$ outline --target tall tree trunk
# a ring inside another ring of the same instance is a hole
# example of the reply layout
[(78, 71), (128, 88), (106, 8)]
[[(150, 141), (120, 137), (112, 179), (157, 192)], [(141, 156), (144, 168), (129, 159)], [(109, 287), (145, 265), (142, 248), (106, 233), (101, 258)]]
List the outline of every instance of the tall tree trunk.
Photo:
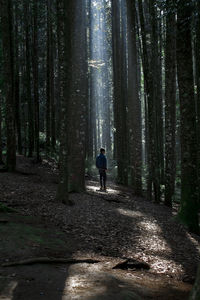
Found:
[(128, 180), (127, 165), (127, 152), (125, 148), (127, 140), (126, 135), (127, 134), (125, 130), (126, 126), (126, 122), (125, 118), (126, 114), (126, 106), (123, 101), (124, 99), (122, 95), (122, 78), (121, 74), (122, 60), (123, 55), (127, 55), (124, 53), (122, 53), (123, 48), (122, 47), (123, 42), (121, 38), (120, 17), (120, 2), (117, 0), (112, 0), (112, 21), (113, 43), (113, 66), (114, 88), (114, 124), (116, 132), (115, 133), (115, 152), (118, 168), (118, 182), (122, 184), (127, 184)]
[(142, 160), (142, 147), (141, 124), (141, 103), (139, 98), (138, 83), (138, 64), (136, 38), (136, 12), (135, 1), (127, 0), (127, 5), (128, 29), (128, 119), (129, 141), (131, 173), (131, 186), (133, 186), (134, 191), (137, 195), (141, 195), (142, 191), (142, 180), (141, 176)]
[(35, 0), (33, 6), (33, 81), (34, 101), (34, 117), (35, 123), (34, 121), (35, 127), (35, 131), (34, 129), (35, 137), (35, 143), (36, 157), (38, 162), (40, 161), (40, 157), (39, 140), (39, 95), (38, 88), (39, 90), (38, 81), (38, 0)]
[(56, 15), (57, 29), (56, 34), (57, 32), (57, 47), (58, 65), (57, 70), (58, 68), (57, 83), (57, 113), (56, 134), (58, 141), (60, 137), (60, 126), (61, 108), (61, 99), (63, 96), (63, 60), (64, 60), (63, 56), (64, 48), (63, 50), (64, 44), (63, 38), (64, 32), (64, 27), (63, 29), (64, 23), (64, 16), (63, 0), (56, 0)]
[(147, 43), (147, 35), (146, 26), (144, 18), (143, 6), (142, 1), (138, 1), (139, 16), (141, 29), (142, 45), (142, 60), (144, 77), (145, 97), (145, 109), (146, 121), (145, 119), (146, 127), (146, 138), (147, 160), (147, 196), (149, 200), (152, 200), (152, 184), (155, 177), (155, 171), (154, 154), (155, 148), (154, 150), (155, 145), (153, 128), (153, 109), (154, 105), (153, 100), (153, 85), (152, 74), (150, 71), (149, 53)]
[(158, 81), (159, 75), (159, 66), (158, 61), (159, 60), (158, 41), (157, 15), (156, 1), (154, 0), (149, 0), (149, 6), (151, 25), (151, 59), (150, 66), (152, 78), (152, 95), (153, 99), (152, 124), (153, 137), (152, 157), (153, 171), (154, 173), (153, 178), (154, 194), (155, 202), (160, 202), (161, 193), (160, 189), (161, 171), (160, 157), (160, 153), (164, 153), (160, 148), (161, 145), (160, 140), (160, 135), (161, 137), (160, 131), (164, 131), (161, 123), (160, 125), (161, 114), (161, 110), (160, 106), (162, 102), (159, 98), (159, 85)]
[(2, 101), (3, 99), (1, 91), (0, 93), (0, 164), (3, 164), (3, 157), (2, 152), (3, 152), (2, 137)]
[(198, 151), (198, 161), (197, 165), (198, 171), (198, 183), (199, 203), (199, 207), (200, 205), (200, 1), (197, 1), (196, 6), (196, 11), (195, 9), (196, 15), (196, 30), (195, 49), (194, 48), (195, 56), (195, 69), (197, 92), (196, 99), (197, 119), (197, 135), (198, 141), (197, 139)]
[(175, 184), (176, 164), (175, 151), (176, 113), (176, 25), (175, 4), (174, 0), (167, 0), (166, 31), (166, 38), (165, 61), (165, 205), (172, 207), (172, 199), (174, 195), (175, 191)]
[(53, 17), (52, 4), (49, 4), (50, 8), (50, 22), (49, 26), (50, 44), (50, 58), (49, 62), (50, 74), (50, 92), (51, 116), (51, 148), (53, 152), (55, 150), (56, 140), (56, 135), (55, 116), (55, 87), (54, 68), (54, 44), (53, 25)]
[(178, 78), (180, 102), (181, 128), (181, 207), (179, 213), (179, 217), (184, 224), (188, 226), (189, 230), (195, 233), (199, 233), (198, 206), (197, 183), (197, 171), (196, 167), (197, 161), (197, 147), (196, 124), (196, 116), (195, 107), (194, 90), (193, 67), (191, 37), (191, 26), (192, 6), (191, 1), (187, 0), (188, 1), (177, 1), (177, 64)]
[(87, 48), (86, 21), (86, 5), (84, 0), (80, 0), (78, 5), (77, 1), (75, 7), (76, 11), (74, 23), (73, 38), (72, 42), (73, 48), (72, 58), (73, 62), (72, 67), (72, 74), (71, 93), (69, 99), (69, 110), (68, 119), (69, 123), (68, 125), (71, 131), (70, 136), (68, 140), (69, 160), (69, 191), (80, 192), (85, 190), (85, 147), (86, 139), (87, 121), (86, 114), (88, 110), (87, 87), (87, 73), (88, 69), (87, 60)]
[(26, 97), (28, 105), (28, 156), (31, 157), (33, 156), (34, 146), (34, 124), (33, 105), (31, 89), (31, 63), (30, 58), (31, 60), (30, 45), (30, 20), (29, 22), (30, 14), (30, 8), (29, 3), (25, 0), (24, 1), (24, 7), (25, 25), (26, 53)]
[(68, 184), (69, 176), (69, 172), (68, 159), (69, 161), (68, 142), (69, 132), (68, 119), (69, 99), (71, 92), (71, 84), (72, 62), (72, 33), (73, 35), (72, 29), (74, 25), (74, 16), (75, 12), (74, 9), (75, 1), (73, 0), (67, 1), (69, 0), (64, 0), (64, 48), (65, 58), (63, 62), (64, 64), (64, 75), (63, 79), (65, 84), (63, 91), (64, 95), (61, 99), (61, 112), (60, 135), (60, 179), (56, 196), (57, 200), (65, 204), (71, 204), (68, 194), (69, 188)]
[(50, 59), (51, 55), (51, 34), (50, 30), (51, 24), (50, 0), (47, 0), (47, 40), (46, 51), (47, 49), (46, 58), (46, 151), (48, 155), (50, 151), (50, 143), (51, 129), (50, 131), (51, 123), (51, 63)]
[(6, 126), (7, 148), (7, 155), (6, 159), (7, 167), (9, 171), (14, 171), (16, 167), (16, 147), (15, 124), (15, 112), (14, 89), (14, 65), (13, 56), (14, 58), (13, 50), (13, 46), (12, 35), (13, 31), (12, 20), (12, 4), (11, 0), (0, 0), (1, 13), (1, 28), (2, 28), (1, 32), (2, 36), (3, 52), (3, 59), (4, 63), (3, 67), (4, 77), (4, 87), (6, 102)]
[(14, 83), (15, 83), (14, 87), (15, 99), (15, 118), (16, 122), (17, 138), (17, 148), (20, 155), (22, 154), (22, 147), (21, 128), (21, 123), (20, 104), (20, 89), (19, 70), (19, 28), (19, 15), (18, 17), (19, 11), (18, 5), (16, 2), (15, 7), (15, 78)]

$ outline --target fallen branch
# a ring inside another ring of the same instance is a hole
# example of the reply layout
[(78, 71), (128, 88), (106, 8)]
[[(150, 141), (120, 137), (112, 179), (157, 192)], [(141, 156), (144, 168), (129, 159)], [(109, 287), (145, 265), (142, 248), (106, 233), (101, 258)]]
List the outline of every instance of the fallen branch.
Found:
[(41, 257), (37, 257), (39, 258), (34, 258), (22, 260), (20, 261), (4, 263), (3, 262), (2, 267), (7, 267), (21, 265), (25, 265), (38, 264), (36, 263), (43, 264), (50, 264), (61, 263), (72, 264), (85, 263), (92, 264), (97, 263), (100, 261), (89, 259), (75, 259), (59, 258)]

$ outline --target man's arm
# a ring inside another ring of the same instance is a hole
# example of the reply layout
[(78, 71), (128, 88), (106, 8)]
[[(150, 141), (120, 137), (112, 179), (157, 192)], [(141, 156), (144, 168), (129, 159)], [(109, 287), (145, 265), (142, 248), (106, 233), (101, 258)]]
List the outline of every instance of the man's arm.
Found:
[(107, 159), (108, 158), (104, 157), (105, 159), (104, 160), (105, 166), (105, 170), (107, 170)]

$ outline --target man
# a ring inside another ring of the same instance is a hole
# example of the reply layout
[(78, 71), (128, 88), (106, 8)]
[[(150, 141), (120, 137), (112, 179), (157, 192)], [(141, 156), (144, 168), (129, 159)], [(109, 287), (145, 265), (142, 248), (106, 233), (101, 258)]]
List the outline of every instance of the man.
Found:
[(106, 183), (107, 175), (106, 177), (107, 165), (107, 160), (105, 154), (105, 149), (103, 148), (100, 149), (100, 154), (97, 156), (96, 161), (96, 166), (99, 170), (100, 178), (100, 189), (101, 191), (105, 191), (106, 193)]

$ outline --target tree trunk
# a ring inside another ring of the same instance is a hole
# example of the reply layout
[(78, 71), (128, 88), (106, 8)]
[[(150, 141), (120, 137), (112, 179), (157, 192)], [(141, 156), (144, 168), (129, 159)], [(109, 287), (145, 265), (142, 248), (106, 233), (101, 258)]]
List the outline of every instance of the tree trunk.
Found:
[(19, 25), (19, 15), (18, 17), (19, 11), (18, 5), (16, 2), (15, 7), (15, 52), (15, 78), (14, 83), (15, 83), (14, 87), (15, 99), (15, 116), (17, 135), (17, 148), (20, 155), (22, 154), (22, 147), (21, 128), (21, 123), (20, 104), (20, 89), (19, 70)]
[(128, 31), (128, 119), (129, 127), (128, 125), (129, 137), (129, 143), (131, 174), (131, 185), (137, 195), (142, 195), (142, 180), (141, 176), (142, 160), (142, 147), (141, 124), (141, 103), (139, 98), (138, 83), (138, 64), (136, 38), (136, 14), (135, 1), (127, 0)]
[(33, 81), (34, 101), (34, 109), (35, 131), (34, 129), (35, 135), (35, 142), (36, 158), (38, 162), (40, 161), (40, 157), (39, 140), (39, 105), (38, 78), (38, 0), (35, 0), (33, 6)]
[(60, 179), (57, 191), (56, 198), (58, 201), (68, 205), (71, 204), (68, 194), (69, 188), (69, 159), (68, 140), (71, 132), (69, 132), (68, 115), (69, 103), (69, 99), (71, 92), (71, 85), (72, 63), (72, 53), (73, 49), (72, 40), (72, 36), (73, 32), (72, 29), (74, 25), (75, 4), (75, 0), (64, 0), (64, 12), (65, 10), (64, 19), (64, 51), (65, 57), (64, 62), (64, 79), (65, 85), (63, 89), (63, 96), (61, 99), (61, 112), (60, 135), (60, 157), (59, 162), (60, 166), (59, 170), (60, 174)]
[(1, 91), (0, 93), (0, 165), (3, 164), (3, 157), (2, 152), (3, 152), (2, 137), (2, 101), (3, 99)]
[(51, 24), (50, 0), (47, 0), (47, 39), (46, 52), (47, 50), (46, 57), (46, 151), (48, 155), (50, 152), (50, 146), (51, 128), (50, 130), (51, 124), (51, 63), (50, 59), (51, 55), (51, 37), (50, 30)]
[(147, 165), (147, 196), (149, 200), (152, 200), (152, 184), (155, 177), (155, 173), (154, 152), (154, 144), (155, 144), (153, 132), (153, 88), (152, 73), (150, 73), (149, 51), (148, 50), (146, 26), (144, 18), (143, 7), (142, 1), (138, 1), (138, 5), (140, 22), (141, 29), (142, 45), (142, 60), (144, 77), (145, 97), (145, 109), (146, 121), (145, 119), (146, 125), (146, 133)]
[(196, 117), (194, 93), (193, 65), (192, 56), (191, 33), (191, 18), (192, 6), (191, 2), (188, 0), (186, 1), (178, 1), (177, 6), (177, 64), (178, 78), (180, 102), (181, 130), (181, 207), (179, 213), (179, 218), (189, 229), (191, 231), (195, 233), (199, 233), (198, 206), (197, 181), (197, 171), (196, 167), (197, 163), (197, 147), (196, 124)]
[(196, 32), (195, 47), (194, 51), (195, 55), (195, 72), (197, 91), (196, 100), (197, 120), (197, 135), (198, 141), (197, 139), (198, 151), (198, 161), (197, 165), (198, 171), (198, 183), (199, 203), (199, 208), (200, 206), (200, 1), (197, 1), (196, 6)]
[(7, 155), (6, 159), (7, 167), (9, 171), (15, 171), (16, 165), (16, 147), (15, 124), (15, 112), (14, 89), (14, 65), (13, 56), (14, 58), (13, 50), (12, 31), (13, 33), (12, 22), (12, 4), (11, 0), (0, 0), (1, 14), (1, 26), (2, 30), (1, 32), (2, 36), (3, 52), (3, 59), (4, 63), (3, 67), (4, 77), (4, 87), (6, 102), (6, 126), (7, 148)]
[(31, 157), (33, 156), (34, 146), (34, 124), (33, 105), (31, 89), (31, 63), (30, 42), (30, 20), (29, 22), (30, 16), (30, 8), (29, 3), (25, 0), (24, 1), (24, 9), (25, 25), (26, 55), (26, 97), (28, 105), (28, 156)]
[(127, 136), (126, 129), (126, 105), (123, 101), (124, 99), (122, 95), (123, 86), (122, 79), (121, 71), (122, 65), (122, 57), (127, 54), (121, 51), (124, 50), (122, 46), (123, 43), (121, 35), (120, 20), (120, 2), (117, 0), (112, 0), (112, 19), (113, 49), (113, 67), (114, 89), (114, 124), (116, 132), (115, 133), (115, 153), (117, 162), (118, 170), (118, 181), (119, 183), (127, 185), (128, 181), (127, 158), (127, 151), (126, 146), (127, 141), (126, 134)]
[(175, 5), (174, 0), (167, 0), (167, 5), (166, 28), (166, 38), (165, 61), (165, 205), (172, 207), (172, 201), (175, 191), (175, 184), (176, 164), (175, 151), (176, 113), (176, 18), (174, 9)]
[(158, 61), (159, 63), (158, 39), (157, 16), (157, 10), (155, 0), (149, 0), (149, 6), (151, 25), (151, 53), (150, 68), (152, 79), (152, 86), (151, 90), (152, 94), (153, 104), (152, 108), (153, 108), (151, 115), (152, 117), (151, 123), (152, 127), (152, 133), (153, 143), (151, 151), (152, 153), (153, 184), (154, 188), (154, 196), (155, 202), (159, 203), (161, 195), (160, 186), (161, 174), (160, 153), (163, 153), (162, 149), (160, 149), (161, 144), (160, 141), (160, 135), (161, 137), (160, 131), (163, 131), (163, 128), (161, 122), (159, 122), (161, 118), (161, 110), (160, 106), (162, 102), (159, 98), (159, 85), (158, 81), (159, 75), (159, 66)]
[(86, 21), (86, 12), (85, 1), (81, 0), (78, 4), (75, 0), (75, 7), (76, 13), (75, 15), (72, 44), (73, 48), (72, 57), (73, 64), (72, 65), (72, 72), (71, 93), (69, 99), (68, 122), (68, 126), (70, 129), (70, 138), (68, 139), (69, 171), (69, 192), (80, 192), (85, 190), (85, 147), (86, 139), (87, 121), (86, 114), (88, 110), (87, 87), (87, 73), (88, 69), (87, 60), (87, 48)]

